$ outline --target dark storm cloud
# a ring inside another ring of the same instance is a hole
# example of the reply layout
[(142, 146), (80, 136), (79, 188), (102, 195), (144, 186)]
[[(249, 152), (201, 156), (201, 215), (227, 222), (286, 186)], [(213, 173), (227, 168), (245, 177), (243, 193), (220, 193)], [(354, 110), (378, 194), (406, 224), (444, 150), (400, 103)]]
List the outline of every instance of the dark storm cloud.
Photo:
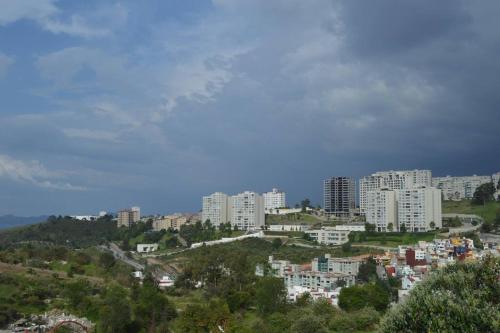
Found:
[[(4, 61), (0, 65), (2, 94), (13, 96), (36, 96), (21, 103), (3, 99), (1, 120), (4, 130), (0, 132), (0, 154), (10, 173), (2, 175), (11, 193), (5, 212), (18, 212), (25, 198), (34, 198), (40, 193), (49, 193), (32, 206), (32, 213), (71, 212), (86, 210), (114, 209), (137, 204), (149, 213), (200, 209), (200, 196), (217, 190), (232, 193), (246, 189), (262, 191), (278, 186), (288, 192), (291, 204), (308, 195), (315, 203), (321, 200), (321, 179), (334, 175), (350, 175), (357, 177), (383, 169), (431, 168), (435, 174), (487, 174), (500, 170), (499, 108), (500, 32), (497, 15), (500, 5), (493, 1), (389, 1), (213, 0), (210, 6), (196, 7), (195, 2), (163, 7), (161, 0), (141, 9), (133, 2), (122, 2), (117, 8), (91, 3), (101, 14), (101, 20), (90, 28), (85, 24), (92, 21), (87, 12), (72, 13), (69, 6), (55, 12), (58, 2), (43, 0), (39, 16), (21, 18), (35, 22), (51, 41), (42, 49), (37, 47), (19, 54), (0, 48)], [(0, 16), (0, 33), (16, 34), (18, 19)], [(50, 22), (67, 22), (65, 15), (79, 15), (79, 26), (61, 25), (56, 39)], [(55, 184), (69, 183), (82, 191), (42, 188), (43, 177)], [(22, 166), (24, 179), (36, 176), (35, 182), (19, 181), (20, 175), (13, 172), (12, 165)]]

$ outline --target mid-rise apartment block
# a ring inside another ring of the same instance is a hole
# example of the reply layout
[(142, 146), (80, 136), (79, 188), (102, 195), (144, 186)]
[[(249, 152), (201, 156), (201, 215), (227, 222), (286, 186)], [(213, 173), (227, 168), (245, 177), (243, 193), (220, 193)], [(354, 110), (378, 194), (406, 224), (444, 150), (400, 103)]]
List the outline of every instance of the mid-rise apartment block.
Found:
[(392, 171), (385, 171), (377, 172), (369, 176), (361, 178), (359, 182), (360, 212), (362, 214), (366, 214), (368, 192), (381, 189), (387, 189), (392, 190), (416, 187), (421, 186), (432, 186), (432, 174), (430, 170), (414, 170), (396, 171), (390, 170)]
[(134, 223), (139, 222), (141, 217), (140, 212), (140, 208), (138, 207), (131, 207), (133, 208), (120, 210), (118, 213), (118, 217), (117, 226), (120, 227), (129, 227)]
[(241, 230), (255, 229), (259, 229), (265, 225), (264, 200), (262, 196), (255, 192), (246, 191), (233, 196), (229, 196), (223, 193), (217, 192), (211, 195), (203, 197), (203, 204), (202, 217), (203, 221), (210, 220), (212, 224), (218, 227), (222, 223), (230, 222), (232, 227), (236, 227)]
[(376, 231), (381, 232), (401, 231), (403, 224), (406, 231), (417, 232), (423, 232), (442, 227), (441, 190), (431, 187), (422, 186), (418, 187), (395, 190), (384, 189), (368, 192), (367, 198), (366, 217), (366, 222), (375, 225)]
[(431, 187), (420, 187), (416, 188), (396, 190), (396, 195), (398, 218), (398, 230), (401, 230), (402, 226), (404, 225), (407, 231), (418, 232), (428, 231), (433, 229), (442, 227), (441, 190)]
[(324, 181), (324, 208), (325, 212), (328, 216), (347, 217), (351, 216), (355, 209), (355, 182), (353, 178), (347, 177), (332, 177)]
[(471, 176), (457, 177), (448, 176), (444, 177), (433, 177), (432, 182), (433, 186), (442, 190), (443, 200), (455, 200), (457, 201), (465, 199), (472, 199), (476, 188), (483, 184), (488, 183), (493, 181), (495, 186), (497, 185), (498, 181), (495, 184), (494, 178), (499, 174), (495, 174), (492, 176), (479, 176), (475, 175)]
[(396, 193), (394, 190), (384, 189), (379, 190), (374, 190), (367, 192), (366, 197), (365, 215), (367, 223), (374, 224), (377, 231), (385, 232), (390, 231), (397, 231), (397, 210)]
[(285, 192), (279, 191), (278, 189), (274, 188), (273, 188), (271, 192), (269, 192), (263, 193), (264, 203), (265, 212), (268, 212), (274, 209), (282, 208), (286, 207), (286, 197)]
[(258, 229), (265, 225), (264, 200), (262, 196), (254, 192), (246, 191), (231, 197), (231, 225), (241, 230)]
[(187, 217), (179, 214), (173, 214), (175, 215), (170, 215), (161, 217), (154, 220), (152, 225), (154, 231), (169, 230), (167, 229), (179, 230), (182, 225), (186, 224), (188, 220)]
[(225, 194), (220, 192), (216, 192), (208, 196), (204, 196), (202, 200), (202, 222), (209, 220), (213, 225), (217, 227), (221, 224), (226, 223), (230, 221), (230, 212), (229, 197)]
[(349, 274), (350, 275), (357, 275), (359, 271), (359, 268), (363, 261), (360, 259), (345, 257), (347, 258), (332, 258), (330, 254), (325, 254), (325, 255), (313, 259), (312, 264), (312, 271)]

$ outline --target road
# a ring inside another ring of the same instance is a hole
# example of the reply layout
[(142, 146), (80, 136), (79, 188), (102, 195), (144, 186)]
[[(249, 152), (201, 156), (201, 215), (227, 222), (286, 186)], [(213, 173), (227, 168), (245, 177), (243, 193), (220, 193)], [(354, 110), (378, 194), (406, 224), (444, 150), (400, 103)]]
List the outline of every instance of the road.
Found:
[(137, 270), (144, 270), (145, 266), (134, 260), (126, 256), (126, 253), (122, 250), (114, 243), (110, 243), (108, 247), (102, 246), (101, 247), (101, 248), (112, 252), (113, 256), (117, 259), (132, 267)]

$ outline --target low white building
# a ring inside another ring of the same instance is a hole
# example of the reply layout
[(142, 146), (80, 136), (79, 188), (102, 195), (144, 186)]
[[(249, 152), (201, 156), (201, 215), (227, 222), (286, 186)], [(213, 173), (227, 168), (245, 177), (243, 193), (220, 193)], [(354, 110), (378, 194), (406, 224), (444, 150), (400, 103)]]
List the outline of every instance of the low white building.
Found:
[(304, 224), (281, 224), (277, 225), (270, 225), (269, 228), (270, 231), (284, 231), (282, 232), (291, 231), (298, 231), (302, 232), (310, 229), (310, 225)]
[(255, 232), (235, 237), (223, 238), (218, 240), (210, 241), (195, 243), (191, 244), (191, 248), (195, 248), (203, 246), (208, 246), (220, 244), (228, 243), (241, 240), (248, 238), (260, 238), (264, 237), (264, 232), (262, 231), (257, 231), (259, 232)]
[(338, 306), (338, 297), (340, 293), (341, 287), (331, 290), (324, 288), (310, 288), (299, 286), (293, 286), (288, 288), (287, 287), (288, 300), (292, 302), (296, 302), (298, 298), (305, 294), (309, 294), (312, 300), (315, 301), (322, 299), (326, 299), (331, 305)]
[(168, 275), (164, 275), (157, 281), (158, 283), (158, 287), (163, 289), (164, 288), (170, 287), (174, 286), (175, 281)]
[(349, 242), (348, 236), (350, 231), (337, 230), (336, 227), (323, 227), (318, 230), (311, 230), (305, 231), (313, 241), (315, 241), (321, 244), (330, 245), (340, 245)]
[(153, 252), (158, 250), (158, 244), (156, 243), (152, 243), (154, 244), (137, 244), (137, 252), (140, 253), (146, 253)]
[[(284, 215), (300, 213), (302, 212), (302, 208), (272, 208), (274, 209), (270, 209), (266, 210), (266, 214), (271, 215)], [(309, 212), (313, 210), (312, 208), (308, 207), (306, 207), (306, 212)]]
[(364, 232), (365, 230), (365, 224), (362, 222), (353, 222), (355, 223), (350, 223), (346, 224), (338, 225), (335, 226), (335, 229), (339, 231), (355, 231)]

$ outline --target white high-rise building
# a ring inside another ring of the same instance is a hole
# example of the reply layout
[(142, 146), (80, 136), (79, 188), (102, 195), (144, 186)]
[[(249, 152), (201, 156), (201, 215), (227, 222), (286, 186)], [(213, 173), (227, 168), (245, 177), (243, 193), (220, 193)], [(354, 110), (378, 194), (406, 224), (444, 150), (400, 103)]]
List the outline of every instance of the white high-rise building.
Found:
[(495, 187), (497, 187), (499, 185), (500, 179), (500, 172), (496, 172), (498, 173), (493, 174), (491, 178), (492, 178), (492, 181)]
[(492, 175), (492, 180), (493, 184), (497, 190), (494, 196), (496, 200), (500, 200), (500, 172), (498, 172)]
[(396, 195), (395, 191), (387, 189), (378, 190), (370, 191), (367, 193), (366, 218), (367, 223), (374, 224), (376, 228), (376, 231), (383, 232), (397, 231), (397, 212)]
[(491, 176), (482, 176), (472, 175), (474, 176), (454, 177), (450, 176), (442, 177), (432, 177), (432, 186), (441, 189), (443, 194), (443, 200), (453, 200), (472, 199), (476, 188), (483, 184), (487, 183), (492, 181), (495, 175)]
[(418, 188), (395, 190), (396, 194), (398, 221), (398, 228), (399, 232), (404, 224), (407, 231), (416, 232), (420, 232), (427, 231), (442, 227), (441, 190), (431, 187), (420, 187)]
[(230, 212), (229, 197), (225, 194), (220, 192), (216, 192), (208, 196), (204, 196), (202, 200), (202, 222), (209, 220), (213, 225), (218, 227), (222, 223), (226, 223), (230, 221)]
[(402, 189), (423, 186), (431, 186), (432, 182), (432, 174), (430, 170), (417, 170), (395, 171), (385, 171), (377, 172), (369, 176), (361, 178), (359, 184), (360, 208), (360, 214), (366, 214), (367, 198), (367, 192), (385, 188), (391, 190)]
[(237, 226), (239, 230), (259, 229), (265, 225), (264, 200), (262, 196), (255, 192), (245, 191), (245, 192), (235, 195), (230, 198), (231, 214), (231, 223), (233, 227)]
[(286, 201), (285, 192), (279, 191), (278, 189), (274, 188), (273, 188), (271, 192), (269, 192), (263, 193), (265, 211), (267, 212), (271, 210), (272, 209), (282, 208), (286, 207)]

